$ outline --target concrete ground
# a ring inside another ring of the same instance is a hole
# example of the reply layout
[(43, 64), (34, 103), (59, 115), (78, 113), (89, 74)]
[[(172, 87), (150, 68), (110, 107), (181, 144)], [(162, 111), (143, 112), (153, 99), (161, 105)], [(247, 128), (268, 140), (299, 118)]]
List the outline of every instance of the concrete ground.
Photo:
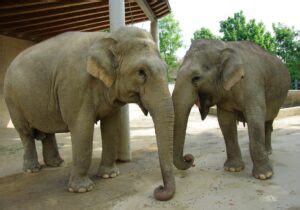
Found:
[[(71, 143), (69, 134), (57, 134), (60, 153), (66, 163), (64, 167), (54, 168), (44, 168), (38, 173), (25, 175), (22, 171), (22, 160), (23, 150), (19, 137), (13, 128), (0, 129), (0, 209), (41, 209), (46, 210), (51, 209), (127, 209), (131, 210), (136, 209), (231, 209), (300, 209), (300, 170), (299, 166), (300, 154), (300, 116), (286, 118), (275, 121), (273, 137), (273, 153), (270, 157), (274, 167), (274, 177), (266, 181), (259, 181), (251, 176), (252, 163), (249, 154), (247, 130), (239, 123), (239, 140), (246, 167), (244, 171), (236, 173), (225, 172), (222, 167), (226, 157), (225, 145), (215, 116), (209, 116), (205, 121), (201, 121), (200, 116), (196, 108), (192, 109), (188, 126), (185, 151), (194, 155), (196, 159), (196, 166), (186, 171), (175, 170), (177, 188), (175, 197), (171, 200), (166, 202), (161, 202), (154, 200), (153, 189), (162, 183), (158, 160), (157, 149), (152, 121), (151, 117), (145, 117), (136, 105), (130, 105), (132, 161), (128, 163), (119, 164), (121, 175), (113, 179), (106, 180), (95, 177), (101, 154), (101, 143), (99, 125), (95, 128), (93, 160), (89, 173), (95, 183), (95, 187), (93, 191), (81, 194), (67, 192), (67, 185), (71, 162)], [(40, 163), (42, 163), (41, 144), (37, 142)]]

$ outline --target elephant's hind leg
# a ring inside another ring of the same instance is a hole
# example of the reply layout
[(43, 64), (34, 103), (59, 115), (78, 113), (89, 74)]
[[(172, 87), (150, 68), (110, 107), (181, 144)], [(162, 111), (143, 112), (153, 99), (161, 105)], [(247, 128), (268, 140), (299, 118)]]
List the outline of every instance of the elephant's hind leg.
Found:
[(244, 169), (244, 163), (242, 160), (240, 148), (238, 144), (237, 134), (236, 117), (235, 113), (231, 112), (228, 112), (219, 108), (217, 110), (218, 119), (221, 130), (224, 137), (226, 146), (227, 158), (226, 162), (224, 164), (224, 169), (227, 171), (234, 172), (238, 172)]
[(271, 136), (273, 129), (273, 120), (269, 120), (271, 121), (267, 121), (265, 124), (265, 144), (266, 150), (269, 155), (272, 154), (271, 138)]
[(116, 123), (120, 123), (122, 121), (120, 120), (121, 114), (119, 110), (118, 112), (101, 120), (101, 125), (102, 147), (102, 156), (101, 161), (98, 172), (97, 176), (104, 178), (111, 178), (115, 177), (119, 175), (119, 171), (116, 165), (115, 160), (116, 162), (116, 157), (118, 138), (120, 138), (119, 133), (115, 128), (120, 128), (121, 126), (120, 125), (116, 125)]
[(28, 122), (24, 117), (20, 109), (13, 104), (9, 99), (6, 99), (7, 104), (10, 115), (15, 128), (19, 134), (20, 137), (24, 148), (23, 163), (23, 170), (30, 173), (34, 172), (38, 172), (41, 168), (41, 167), (38, 161), (38, 157), (35, 144), (34, 135), (33, 129), (31, 128), (30, 127)]
[(47, 166), (55, 167), (62, 166), (60, 165), (64, 162), (63, 160), (60, 156), (59, 153), (55, 136), (55, 134), (46, 134), (46, 138), (42, 140), (43, 150), (43, 155), (44, 161)]
[(273, 174), (273, 169), (271, 164), (269, 160), (265, 145), (266, 141), (265, 140), (265, 107), (262, 102), (258, 100), (264, 97), (258, 97), (254, 100), (255, 99), (251, 100), (256, 102), (254, 103), (260, 104), (260, 106), (250, 106), (246, 108), (248, 126), (248, 130), (250, 142), (250, 152), (253, 163), (253, 168), (252, 173), (255, 178), (263, 180), (271, 178)]
[(31, 133), (24, 132), (22, 131), (18, 131), (24, 148), (24, 153), (23, 160), (24, 158), (23, 166), (23, 170), (30, 173), (37, 172), (41, 169), (41, 167), (38, 161), (37, 151), (36, 150), (35, 141)]

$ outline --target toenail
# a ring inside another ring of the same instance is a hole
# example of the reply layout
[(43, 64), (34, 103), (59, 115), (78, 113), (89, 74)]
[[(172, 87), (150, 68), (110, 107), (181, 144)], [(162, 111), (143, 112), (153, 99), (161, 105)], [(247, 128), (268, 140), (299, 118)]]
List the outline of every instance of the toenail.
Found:
[(78, 192), (81, 193), (86, 192), (86, 189), (84, 188), (79, 188)]
[(265, 175), (261, 174), (260, 177), (260, 179), (264, 180), (265, 179), (266, 179)]
[(117, 176), (117, 174), (115, 173), (113, 173), (109, 175), (111, 176), (109, 177), (113, 178)]
[(103, 174), (102, 177), (103, 178), (107, 179), (108, 177), (109, 179), (109, 175), (107, 174)]

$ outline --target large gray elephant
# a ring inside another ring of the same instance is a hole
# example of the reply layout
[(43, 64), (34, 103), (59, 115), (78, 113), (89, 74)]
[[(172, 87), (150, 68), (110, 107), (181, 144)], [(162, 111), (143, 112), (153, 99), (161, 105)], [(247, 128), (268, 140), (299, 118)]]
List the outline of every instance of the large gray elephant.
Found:
[(242, 159), (237, 137), (237, 121), (247, 123), (250, 142), (250, 152), (253, 163), (253, 176), (258, 179), (267, 179), (271, 177), (273, 173), (272, 167), (267, 154), (271, 152), (271, 136), (273, 120), (277, 115), (282, 104), (287, 94), (290, 84), (290, 77), (287, 69), (278, 57), (270, 54), (257, 45), (248, 41), (234, 42), (224, 42), (216, 40), (201, 40), (193, 42), (185, 57), (178, 73), (174, 91), (172, 96), (173, 100), (175, 115), (174, 130), (174, 163), (177, 168), (183, 170), (187, 169), (192, 166), (194, 158), (191, 154), (183, 155), (183, 151), (188, 117), (192, 106), (196, 104), (199, 108), (202, 120), (204, 120), (209, 112), (210, 107), (216, 105), (217, 107), (217, 115), (220, 127), (225, 140), (227, 155), (227, 159), (223, 166), (225, 170), (234, 172), (242, 170), (244, 166)]
[(117, 176), (118, 171), (115, 165), (116, 141), (115, 134), (116, 122), (120, 122), (120, 108), (127, 103), (137, 103), (146, 115), (149, 110), (154, 122), (160, 163), (164, 185), (157, 188), (154, 194), (157, 200), (169, 200), (175, 193), (175, 183), (172, 168), (172, 149), (174, 114), (173, 106), (166, 76), (166, 65), (161, 59), (156, 45), (149, 32), (133, 27), (124, 27), (113, 33), (93, 32), (68, 32), (40, 43), (22, 52), (11, 64), (6, 75), (4, 89), (5, 98), (13, 123), (21, 138), (24, 148), (24, 171), (38, 171), (40, 167), (35, 146), (35, 138), (42, 140), (44, 161), (46, 165), (57, 166), (62, 162), (56, 145), (55, 133), (70, 132), (72, 144), (73, 165), (69, 181), (69, 192), (86, 192), (92, 189), (93, 183), (87, 175), (91, 161), (94, 124), (100, 120), (103, 145), (102, 157), (98, 175), (105, 178)]

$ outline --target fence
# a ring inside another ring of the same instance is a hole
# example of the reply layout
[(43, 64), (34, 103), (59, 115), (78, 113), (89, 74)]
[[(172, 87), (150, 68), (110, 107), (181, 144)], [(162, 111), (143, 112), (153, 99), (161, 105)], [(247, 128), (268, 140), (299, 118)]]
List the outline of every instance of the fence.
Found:
[(300, 90), (300, 80), (295, 79), (291, 81), (291, 89), (298, 90)]

